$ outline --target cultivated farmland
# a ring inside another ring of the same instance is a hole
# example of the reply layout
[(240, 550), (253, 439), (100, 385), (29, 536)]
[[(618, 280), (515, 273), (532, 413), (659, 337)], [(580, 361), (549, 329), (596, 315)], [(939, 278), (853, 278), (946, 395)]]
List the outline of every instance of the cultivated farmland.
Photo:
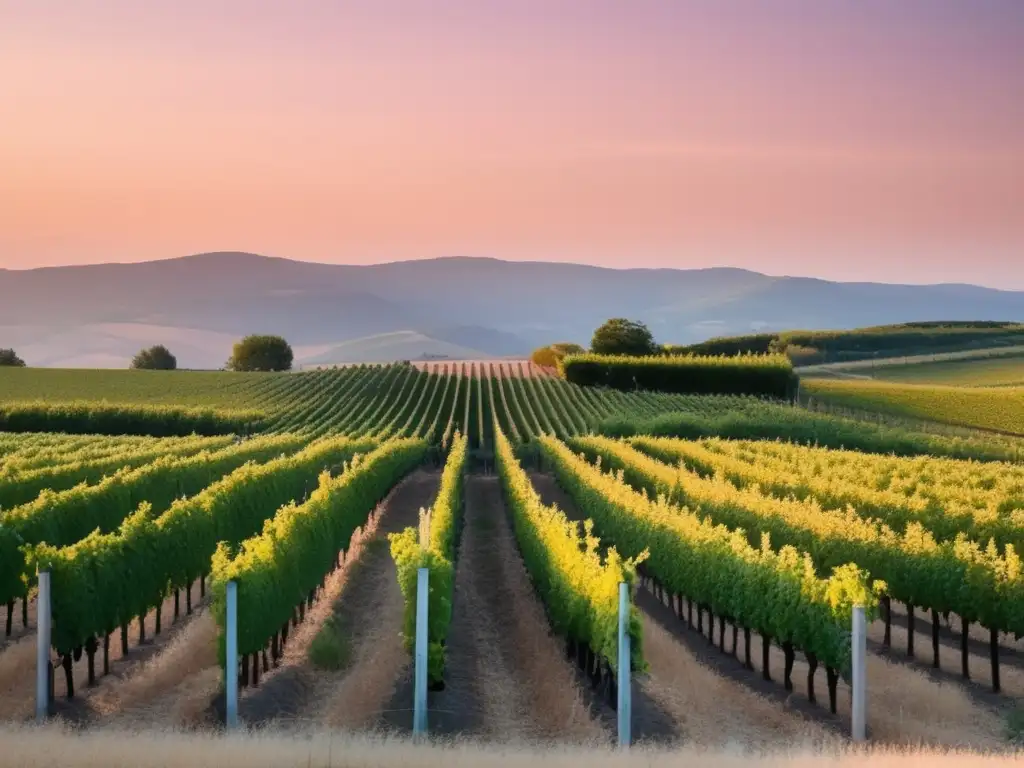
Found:
[(803, 386), (806, 395), (827, 405), (937, 422), (1012, 435), (1024, 435), (1024, 387), (963, 387), (904, 384), (863, 380), (833, 380), (820, 379), (806, 381)]
[[(581, 749), (611, 745), (615, 738), (619, 584), (627, 583), (634, 742), (653, 746), (842, 749), (851, 728), (851, 616), (858, 605), (868, 613), (867, 732), (872, 744), (1009, 750), (1019, 734), (1017, 703), (1024, 687), (1024, 579), (1016, 553), (1024, 544), (1024, 465), (1016, 437), (947, 435), (814, 413), (781, 401), (582, 386), (517, 360), (343, 367), (290, 374), (0, 370), (0, 413), (18, 414), (0, 427), (0, 706), (3, 742), (25, 750), (33, 736), (16, 726), (33, 719), (39, 571), (51, 585), (51, 713), (97, 737), (111, 729), (184, 728), (213, 733), (223, 720), (229, 583), (237, 585), (239, 710), (243, 723), (282, 730), (411, 731), (417, 568), (429, 568), (429, 733)], [(262, 742), (269, 754), (290, 743), (285, 735)], [(140, 745), (139, 765), (160, 752)], [(1012, 416), (992, 428), (1014, 432)]]

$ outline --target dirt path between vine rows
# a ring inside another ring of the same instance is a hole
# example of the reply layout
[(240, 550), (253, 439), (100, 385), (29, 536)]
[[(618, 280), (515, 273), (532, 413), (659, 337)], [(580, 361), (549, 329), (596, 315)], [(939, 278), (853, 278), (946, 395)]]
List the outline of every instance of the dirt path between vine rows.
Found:
[(452, 626), (447, 647), (446, 689), (429, 695), (431, 733), (482, 738), (490, 742), (535, 742), (608, 743), (608, 728), (592, 716), (565, 653), (563, 644), (551, 635), (548, 622), (520, 557), (497, 477), (470, 476), (465, 485), (465, 517), (457, 564)]
[[(162, 632), (155, 635), (156, 610), (151, 610), (146, 618), (146, 640), (139, 644), (139, 623), (137, 619), (130, 625), (128, 654), (122, 654), (119, 631), (111, 635), (109, 652), (110, 674), (103, 677), (102, 645), (95, 656), (96, 686), (88, 687), (88, 660), (85, 652), (73, 665), (75, 697), (68, 700), (65, 674), (57, 656), (50, 653), (55, 664), (53, 712), (66, 721), (84, 725), (119, 711), (123, 705), (136, 705), (149, 696), (157, 696), (160, 685), (171, 685), (200, 661), (201, 639), (197, 651), (177, 651), (188, 661), (178, 674), (171, 666), (163, 667), (159, 673), (151, 665), (173, 647), (191, 648), (191, 643), (203, 635), (191, 627), (204, 612), (205, 600), (201, 599), (198, 582), (191, 587), (193, 616), (186, 615), (184, 590), (180, 597), (180, 617), (174, 620), (174, 597), (167, 597), (162, 606)], [(36, 634), (33, 625), (29, 632), (0, 651), (0, 720), (27, 720), (33, 716), (35, 696), (35, 674)], [(148, 669), (152, 686), (143, 677)]]
[[(289, 638), (280, 667), (265, 675), (258, 688), (245, 689), (239, 705), (240, 718), (249, 725), (270, 725), (329, 726), (351, 730), (376, 730), (410, 661), (401, 639), (404, 604), (386, 536), (418, 523), (420, 509), (429, 507), (435, 500), (440, 481), (440, 471), (417, 470), (404, 479), (376, 509), (362, 530), (355, 533), (342, 567), (329, 577), (320, 598)], [(317, 669), (310, 660), (310, 649), (319, 632), (330, 632), (329, 619), (341, 643), (340, 668), (333, 670)]]

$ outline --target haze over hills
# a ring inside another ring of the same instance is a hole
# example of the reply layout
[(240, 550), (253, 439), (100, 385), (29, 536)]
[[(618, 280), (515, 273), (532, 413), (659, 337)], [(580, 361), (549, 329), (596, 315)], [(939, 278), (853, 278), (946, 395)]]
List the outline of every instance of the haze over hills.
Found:
[(965, 285), (912, 286), (869, 283), (835, 283), (812, 278), (774, 277), (735, 268), (619, 270), (564, 263), (500, 261), (486, 258), (457, 257), (364, 266), (317, 264), (234, 252), (204, 254), (153, 262), (43, 268), (23, 271), (0, 270), (0, 347), (14, 346), (30, 366), (122, 367), (141, 346), (163, 342), (177, 354), (180, 367), (219, 368), (228, 357), (232, 342), (246, 333), (279, 333), (291, 341), (299, 364), (322, 364), (444, 356), (452, 358), (525, 355), (537, 345), (554, 341), (588, 342), (593, 329), (608, 317), (623, 316), (647, 322), (660, 342), (685, 344), (717, 335), (798, 328), (844, 328), (921, 320), (1024, 320), (1024, 294)]

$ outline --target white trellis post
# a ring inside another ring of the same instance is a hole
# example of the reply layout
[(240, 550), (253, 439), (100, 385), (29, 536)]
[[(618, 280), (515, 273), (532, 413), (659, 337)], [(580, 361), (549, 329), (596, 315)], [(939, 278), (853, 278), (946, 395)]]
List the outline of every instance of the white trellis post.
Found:
[(232, 580), (226, 584), (226, 630), (225, 634), (226, 654), (225, 684), (226, 690), (226, 727), (230, 730), (236, 729), (238, 725), (238, 671), (239, 667), (238, 650), (238, 615), (237, 582)]
[(620, 581), (619, 588), (618, 640), (618, 684), (617, 689), (618, 745), (623, 748), (629, 746), (631, 741), (631, 651), (629, 629), (630, 607), (630, 593), (628, 584)]
[(40, 570), (38, 574), (37, 619), (37, 647), (36, 702), (35, 713), (38, 724), (44, 722), (48, 716), (49, 705), (50, 655), (52, 619), (51, 604), (51, 574), (49, 570)]
[(428, 568), (419, 568), (417, 572), (417, 592), (414, 665), (414, 707), (413, 730), (414, 736), (424, 736), (427, 731), (427, 684), (428, 658), (428, 618), (429, 572)]
[(866, 621), (865, 610), (863, 606), (858, 605), (853, 608), (852, 627), (852, 720), (851, 735), (854, 742), (859, 743), (866, 741)]

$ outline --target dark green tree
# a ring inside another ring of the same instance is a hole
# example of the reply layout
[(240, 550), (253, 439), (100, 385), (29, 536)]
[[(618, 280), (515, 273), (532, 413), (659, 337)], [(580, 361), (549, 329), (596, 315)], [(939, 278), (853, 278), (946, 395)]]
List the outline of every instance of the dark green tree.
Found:
[(238, 371), (286, 371), (291, 369), (293, 361), (293, 350), (285, 339), (279, 336), (267, 335), (250, 335), (235, 344), (233, 348), (233, 353), (226, 366), (229, 370)]
[(25, 362), (15, 353), (14, 349), (0, 349), (0, 367), (25, 367)]
[(142, 350), (133, 357), (130, 368), (134, 369), (157, 370), (175, 370), (177, 363), (175, 356), (163, 345), (158, 345)]
[(658, 351), (652, 334), (645, 324), (621, 318), (614, 318), (607, 321), (595, 331), (591, 344), (591, 351), (597, 354), (635, 356), (645, 356), (654, 354)]

